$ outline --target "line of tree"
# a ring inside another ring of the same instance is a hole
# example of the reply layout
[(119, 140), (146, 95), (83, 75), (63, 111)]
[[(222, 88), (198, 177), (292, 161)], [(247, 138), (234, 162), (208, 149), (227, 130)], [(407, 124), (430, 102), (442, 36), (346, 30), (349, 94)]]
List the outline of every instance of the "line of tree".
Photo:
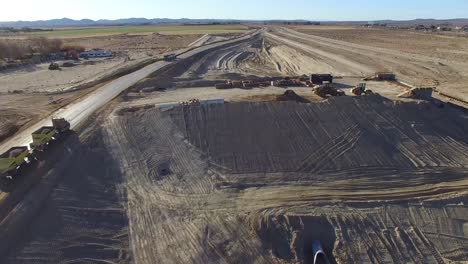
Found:
[(0, 33), (23, 33), (40, 32), (49, 31), (53, 31), (53, 29), (34, 28), (26, 27), (19, 28), (11, 27), (0, 27)]
[(44, 55), (52, 53), (61, 51), (63, 44), (61, 40), (57, 39), (48, 39), (44, 37), (34, 37), (21, 42), (14, 40), (16, 41), (0, 40), (0, 59), (22, 59), (29, 55), (34, 54), (39, 54)]

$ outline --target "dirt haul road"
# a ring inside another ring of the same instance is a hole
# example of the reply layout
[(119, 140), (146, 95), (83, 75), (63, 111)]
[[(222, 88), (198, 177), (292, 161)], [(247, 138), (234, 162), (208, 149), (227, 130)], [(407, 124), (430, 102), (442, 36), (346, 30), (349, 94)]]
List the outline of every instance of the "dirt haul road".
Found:
[[(103, 86), (79, 101), (71, 104), (66, 107), (55, 112), (52, 116), (57, 116), (65, 118), (71, 123), (72, 128), (78, 125), (93, 113), (118, 95), (126, 89), (152, 73), (170, 64), (169, 62), (159, 61), (142, 69), (117, 79)], [(0, 146), (0, 152), (3, 152), (14, 146), (26, 146), (32, 141), (31, 136), (32, 132), (43, 126), (51, 125), (50, 118), (47, 118), (22, 131), (10, 139), (4, 142)], [(179, 56), (180, 59), (186, 59), (197, 54), (197, 53), (204, 52), (232, 43), (247, 39), (256, 34), (258, 34), (255, 32), (242, 37), (241, 38), (208, 45), (190, 50), (184, 53)]]

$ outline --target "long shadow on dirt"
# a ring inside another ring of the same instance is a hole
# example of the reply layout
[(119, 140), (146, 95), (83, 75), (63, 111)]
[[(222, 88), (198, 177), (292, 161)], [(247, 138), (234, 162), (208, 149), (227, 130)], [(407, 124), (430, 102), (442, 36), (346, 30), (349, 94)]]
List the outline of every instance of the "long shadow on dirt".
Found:
[(74, 147), (75, 151), (69, 166), (65, 169), (60, 182), (54, 189), (37, 216), (33, 219), (16, 245), (10, 252), (9, 256), (0, 260), (1, 263), (92, 263), (101, 262), (126, 263), (130, 262), (127, 228), (128, 224), (124, 209), (121, 204), (119, 185), (122, 179), (118, 166), (111, 157), (107, 150), (103, 141), (103, 136), (100, 129), (79, 145)]

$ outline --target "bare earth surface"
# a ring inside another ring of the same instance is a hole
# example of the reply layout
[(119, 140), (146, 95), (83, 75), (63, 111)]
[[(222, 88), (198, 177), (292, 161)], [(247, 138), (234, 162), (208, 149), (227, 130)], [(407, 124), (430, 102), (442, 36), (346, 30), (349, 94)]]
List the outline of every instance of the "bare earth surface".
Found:
[[(463, 83), (468, 68), (465, 61), (444, 59), (425, 54), (382, 47), (349, 41), (310, 35), (289, 29), (272, 27), (248, 38), (200, 51), (161, 68), (137, 83), (95, 115), (75, 136), (68, 139), (56, 151), (63, 149), (63, 168), (45, 176), (58, 175), (57, 186), (48, 185), (52, 194), (40, 203), (32, 201), (48, 181), (41, 181), (22, 204), (10, 214), (24, 214), (30, 206), (41, 208), (27, 230), (28, 236), (21, 236), (0, 259), (2, 263), (312, 263), (311, 246), (313, 240), (320, 240), (331, 263), (466, 263), (468, 259), (468, 116), (466, 111), (449, 106), (440, 109), (430, 102), (415, 100), (397, 101), (396, 95), (405, 90), (403, 86), (385, 82), (367, 82), (368, 87), (378, 94), (360, 97), (353, 96), (333, 97), (324, 100), (313, 95), (309, 87), (290, 88), (310, 103), (277, 100), (286, 89), (270, 88), (216, 90), (212, 85), (228, 79), (241, 79), (306, 74), (313, 72), (331, 72), (339, 76), (335, 85), (346, 93), (365, 76), (379, 70), (395, 70), (401, 79), (416, 82), (440, 82), (440, 90), (453, 77), (456, 96), (464, 96)], [(208, 99), (224, 98), (225, 103), (182, 106), (177, 103), (191, 98)], [(143, 88), (166, 88), (162, 91), (142, 92)], [(0, 232), (9, 233), (5, 228), (8, 217), (0, 224)], [(193, 46), (201, 45), (208, 38), (202, 36)]]
[[(379, 70), (388, 70), (397, 72), (399, 78), (404, 78), (416, 85), (435, 85), (440, 90), (468, 101), (468, 68), (466, 63), (468, 59), (468, 36), (444, 35), (421, 33), (399, 30), (364, 29), (360, 28), (295, 27), (296, 30), (307, 35), (295, 34), (296, 38), (302, 39), (306, 36), (311, 39), (307, 42), (316, 45), (325, 44), (329, 47), (321, 46), (327, 50), (333, 50), (345, 57), (354, 60), (364, 60), (364, 64), (380, 64)], [(378, 60), (372, 63), (369, 59)]]
[[(48, 70), (49, 63), (38, 64), (0, 72), (0, 105), (4, 110), (0, 114), (0, 141), (4, 140), (22, 128), (31, 121), (37, 121), (82, 95), (84, 91), (68, 93), (69, 90), (78, 90), (100, 80), (108, 78), (128, 69), (134, 68), (163, 53), (190, 47), (195, 47), (208, 44), (215, 41), (231, 38), (237, 34), (220, 34), (213, 36), (207, 35), (203, 38), (199, 35), (163, 35), (154, 32), (153, 34), (137, 35), (124, 34), (120, 35), (79, 38), (66, 38), (64, 45), (78, 45), (87, 49), (100, 48), (112, 50), (115, 54), (115, 58), (82, 60), (73, 67), (62, 67), (60, 71), (54, 71)], [(192, 43), (199, 41), (197, 45)]]

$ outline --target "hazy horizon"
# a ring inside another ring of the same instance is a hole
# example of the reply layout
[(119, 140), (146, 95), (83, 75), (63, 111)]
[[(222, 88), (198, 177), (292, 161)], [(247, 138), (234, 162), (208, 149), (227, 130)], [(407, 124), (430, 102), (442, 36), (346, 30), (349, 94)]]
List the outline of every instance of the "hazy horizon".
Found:
[(278, 0), (261, 0), (257, 1), (237, 0), (220, 3), (214, 0), (201, 0), (197, 1), (181, 0), (175, 0), (170, 2), (159, 0), (136, 0), (131, 2), (120, 0), (102, 0), (98, 2), (90, 0), (83, 0), (78, 2), (69, 0), (48, 0), (44, 1), (28, 0), (19, 0), (2, 3), (3, 9), (8, 11), (0, 14), (0, 21), (4, 22), (15, 21), (30, 21), (68, 18), (76, 20), (86, 19), (99, 20), (110, 20), (130, 18), (161, 18), (178, 19), (182, 18), (197, 19), (255, 20), (300, 20), (323, 21), (360, 21), (391, 20), (436, 19), (447, 19), (468, 18), (468, 1), (447, 0), (442, 2), (433, 0), (396, 1), (386, 0), (381, 1), (361, 0), (342, 1), (338, 0), (292, 0), (286, 3)]
[(156, 17), (124, 17), (113, 19), (104, 19), (106, 18), (97, 19), (83, 18), (75, 19), (67, 17), (55, 18), (46, 19), (30, 20), (14, 20), (4, 21), (0, 20), (1, 23), (18, 22), (24, 22), (45, 21), (66, 19), (70, 19), (76, 21), (84, 20), (101, 21), (99, 20), (107, 21), (111, 21), (129, 19), (146, 19), (150, 20), (155, 19), (161, 19), (180, 20), (184, 19), (195, 20), (215, 20), (238, 21), (297, 21), (301, 20), (305, 21), (328, 22), (353, 22), (370, 21), (368, 22), (377, 21), (401, 21), (424, 20), (447, 20), (468, 19), (468, 17), (441, 18), (436, 18), (428, 17), (426, 18), (422, 17), (407, 19), (390, 19), (386, 18), (371, 20), (324, 20), (302, 19), (278, 19), (274, 18), (264, 19), (242, 19), (220, 18), (190, 18), (182, 17), (178, 18)]

